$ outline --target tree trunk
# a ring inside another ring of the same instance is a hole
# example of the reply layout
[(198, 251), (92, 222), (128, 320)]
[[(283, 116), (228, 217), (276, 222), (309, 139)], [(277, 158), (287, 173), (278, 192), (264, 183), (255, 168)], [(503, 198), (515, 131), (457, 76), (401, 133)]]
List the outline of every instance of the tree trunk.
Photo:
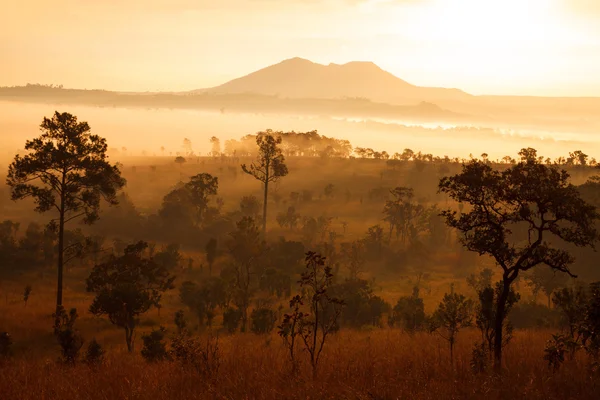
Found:
[(454, 344), (454, 338), (450, 338), (450, 353), (451, 369), (454, 370), (453, 356)]
[(511, 282), (504, 275), (503, 284), (503, 288), (497, 303), (494, 330), (494, 368), (497, 372), (501, 371), (503, 335), (503, 327), (506, 305), (510, 289)]
[(125, 326), (126, 337), (126, 341), (128, 352), (131, 353), (134, 351), (134, 345), (133, 336), (134, 328), (129, 326)]
[(58, 256), (57, 267), (58, 271), (57, 294), (57, 299), (56, 308), (57, 312), (62, 305), (63, 295), (63, 275), (64, 253), (64, 210), (63, 212), (64, 207), (61, 203), (61, 210), (59, 218)]
[(266, 238), (267, 210), (268, 189), (268, 176), (265, 182), (264, 189), (264, 193), (263, 214), (263, 237)]

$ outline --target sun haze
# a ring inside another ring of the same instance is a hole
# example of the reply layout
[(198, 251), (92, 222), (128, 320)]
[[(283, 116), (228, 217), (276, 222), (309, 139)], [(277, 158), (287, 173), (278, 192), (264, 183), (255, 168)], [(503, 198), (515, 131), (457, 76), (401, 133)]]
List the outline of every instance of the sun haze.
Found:
[(298, 56), (324, 64), (361, 60), (370, 61), (408, 82), (423, 86), (457, 87), (473, 94), (522, 94), (552, 96), (592, 96), (600, 93), (600, 7), (593, 0), (310, 0), (221, 0), (217, 2), (201, 0), (134, 0), (128, 1), (25, 0), (3, 4), (5, 18), (0, 28), (0, 86), (21, 85), (30, 82), (62, 84), (67, 87), (133, 91), (176, 91), (215, 86), (281, 60)]

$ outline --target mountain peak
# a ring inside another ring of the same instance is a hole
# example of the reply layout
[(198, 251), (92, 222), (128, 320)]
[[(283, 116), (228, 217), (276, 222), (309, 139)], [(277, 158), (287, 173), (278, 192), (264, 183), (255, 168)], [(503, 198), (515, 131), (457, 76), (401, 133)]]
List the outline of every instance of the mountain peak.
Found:
[(411, 84), (382, 69), (371, 61), (353, 61), (342, 64), (331, 63), (327, 65), (316, 63), (300, 57), (292, 57), (239, 78), (205, 91), (222, 94), (251, 93), (266, 95), (274, 95), (287, 98), (365, 98), (375, 102), (383, 102), (393, 104), (404, 104), (408, 102), (433, 101), (448, 98), (458, 98), (469, 95), (463, 92), (437, 88), (422, 88)]

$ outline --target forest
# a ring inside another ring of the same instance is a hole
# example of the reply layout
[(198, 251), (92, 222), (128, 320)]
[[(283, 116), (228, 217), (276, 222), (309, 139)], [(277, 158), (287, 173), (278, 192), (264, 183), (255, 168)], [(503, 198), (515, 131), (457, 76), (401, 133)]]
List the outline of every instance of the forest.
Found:
[(1, 166), (7, 177), (0, 185), (0, 395), (4, 399), (172, 399), (394, 399), (469, 398), (594, 399), (600, 392), (600, 275), (596, 252), (600, 222), (600, 163), (580, 149), (551, 160), (530, 147), (496, 160), (484, 153), (466, 158), (421, 153), (418, 149), (399, 152), (353, 146), (351, 142), (314, 132), (286, 132), (268, 129), (228, 141), (207, 135), (212, 151), (200, 156), (189, 138), (175, 138), (181, 151), (166, 154), (164, 146), (151, 155), (123, 157), (85, 122), (70, 113), (58, 112), (42, 120), (38, 137), (34, 131), (10, 164)]

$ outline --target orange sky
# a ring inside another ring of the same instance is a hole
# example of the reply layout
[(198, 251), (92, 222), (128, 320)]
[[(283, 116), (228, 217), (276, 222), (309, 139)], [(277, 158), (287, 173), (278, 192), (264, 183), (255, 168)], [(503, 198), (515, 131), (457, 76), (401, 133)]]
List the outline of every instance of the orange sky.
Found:
[(67, 87), (141, 91), (152, 90), (185, 90), (213, 86), (284, 59), (298, 56), (322, 63), (368, 60), (412, 83), (424, 86), (458, 87), (474, 94), (510, 94), (600, 96), (600, 0), (211, 0), (29, 0), (7, 1), (2, 6), (4, 16), (0, 31), (0, 85), (21, 85), (29, 82), (62, 84)]

